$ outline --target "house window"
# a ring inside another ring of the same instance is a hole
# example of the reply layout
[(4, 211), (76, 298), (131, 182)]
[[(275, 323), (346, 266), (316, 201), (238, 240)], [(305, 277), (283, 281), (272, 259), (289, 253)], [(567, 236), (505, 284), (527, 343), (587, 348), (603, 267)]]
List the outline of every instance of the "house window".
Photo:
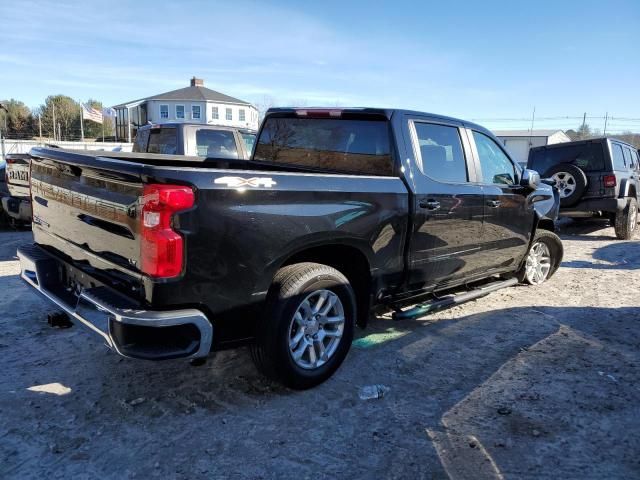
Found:
[(185, 117), (185, 106), (183, 105), (176, 105), (176, 115), (175, 113), (176, 119), (184, 119)]
[(219, 119), (219, 112), (218, 107), (212, 107), (212, 119), (216, 120)]
[(232, 111), (232, 109), (230, 108), (226, 108), (226, 120), (233, 120)]
[(244, 109), (240, 109), (239, 112), (239, 121), (244, 122), (245, 120), (245, 111)]
[(160, 119), (168, 119), (169, 117), (169, 106), (167, 105), (160, 105)]
[(191, 110), (192, 108), (192, 119), (195, 120), (199, 120), (201, 117), (201, 107), (198, 105), (192, 105)]

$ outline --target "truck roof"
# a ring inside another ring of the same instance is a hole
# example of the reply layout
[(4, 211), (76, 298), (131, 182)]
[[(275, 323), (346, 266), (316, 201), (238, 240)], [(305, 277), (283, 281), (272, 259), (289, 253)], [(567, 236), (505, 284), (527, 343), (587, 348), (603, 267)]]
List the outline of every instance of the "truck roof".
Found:
[(461, 119), (433, 113), (404, 109), (365, 107), (348, 107), (344, 108), (340, 107), (279, 107), (275, 108), (271, 108), (266, 112), (266, 116), (282, 114), (294, 114), (299, 111), (339, 111), (343, 114), (380, 116), (385, 117), (390, 120), (394, 115), (400, 115), (404, 114), (425, 116), (437, 120), (455, 123), (464, 124), (465, 126), (473, 128), (488, 134), (493, 137), (495, 135), (483, 126)]
[(222, 125), (210, 124), (206, 124), (195, 122), (164, 122), (158, 123), (149, 124), (139, 127), (140, 131), (142, 129), (169, 127), (191, 126), (203, 128), (232, 131), (236, 130), (242, 132), (252, 133), (256, 133), (256, 131), (248, 128), (242, 127), (226, 126)]

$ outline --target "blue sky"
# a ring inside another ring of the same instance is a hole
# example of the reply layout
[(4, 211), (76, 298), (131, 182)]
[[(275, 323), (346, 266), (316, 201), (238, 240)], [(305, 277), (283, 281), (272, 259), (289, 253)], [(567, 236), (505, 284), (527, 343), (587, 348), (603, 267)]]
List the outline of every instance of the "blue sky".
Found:
[[(205, 79), (205, 86), (256, 103), (397, 107), (423, 110), (471, 119), (529, 118), (535, 105), (538, 118), (583, 115), (640, 118), (640, 0), (578, 1), (448, 1), (385, 2), (365, 1), (277, 2), (149, 1), (121, 2), (112, 0), (96, 2), (85, 1), (3, 1), (0, 7), (0, 98), (18, 98), (34, 108), (49, 94), (63, 93), (78, 99), (96, 98), (110, 105), (186, 86), (192, 74)], [(612, 126), (629, 127), (640, 131), (640, 122), (613, 121)], [(554, 127), (574, 120), (541, 121), (539, 126)], [(528, 127), (526, 120), (490, 126)]]

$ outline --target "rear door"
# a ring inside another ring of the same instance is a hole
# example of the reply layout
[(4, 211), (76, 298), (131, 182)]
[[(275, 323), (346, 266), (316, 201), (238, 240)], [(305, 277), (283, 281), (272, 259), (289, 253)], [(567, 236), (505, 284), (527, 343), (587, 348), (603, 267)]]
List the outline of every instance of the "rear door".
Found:
[(483, 186), (484, 196), (482, 238), (481, 243), (483, 264), (488, 269), (504, 270), (520, 262), (527, 251), (534, 221), (534, 205), (527, 201), (527, 192), (519, 184), (520, 170), (496, 141), (484, 132), (469, 130), (479, 170), (479, 181)]
[(482, 186), (475, 183), (476, 175), (468, 146), (468, 141), (460, 124), (416, 116), (408, 116), (405, 123), (416, 167), (407, 177), (414, 192), (413, 219), (413, 230), (410, 234), (409, 263), (411, 288), (416, 289), (443, 286), (476, 273), (484, 268), (479, 260), (479, 242), (482, 228), (483, 198)]
[[(617, 189), (621, 187), (626, 188), (626, 183), (633, 180), (635, 176), (635, 172), (632, 166), (632, 161), (630, 152), (630, 148), (625, 151), (627, 146), (614, 141), (610, 141), (610, 145), (614, 171), (617, 182)], [(619, 194), (619, 189), (615, 192)]]

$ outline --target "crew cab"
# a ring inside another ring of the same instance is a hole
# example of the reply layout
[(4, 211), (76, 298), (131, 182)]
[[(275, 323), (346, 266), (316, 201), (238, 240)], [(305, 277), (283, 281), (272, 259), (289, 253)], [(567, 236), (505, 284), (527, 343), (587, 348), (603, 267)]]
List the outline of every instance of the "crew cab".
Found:
[(124, 356), (150, 359), (205, 358), (210, 351), (248, 343), (258, 369), (294, 388), (308, 388), (328, 378), (343, 361), (351, 345), (355, 325), (366, 326), (372, 306), (388, 307), (406, 315), (404, 308), (437, 293), (489, 279), (504, 287), (521, 281), (536, 285), (551, 277), (561, 263), (562, 241), (552, 232), (558, 209), (558, 194), (533, 171), (520, 169), (488, 129), (460, 120), (416, 111), (368, 109), (271, 109), (263, 122), (251, 160), (85, 152), (32, 149), (33, 243), (18, 249), (23, 279), (72, 316), (102, 336), (107, 345)]
[(28, 154), (6, 154), (5, 177), (8, 195), (1, 195), (2, 210), (10, 217), (13, 222), (26, 223), (30, 223), (32, 212), (30, 201), (29, 182), (29, 166), (30, 158)]
[(251, 154), (252, 148), (255, 138), (255, 132), (245, 129), (193, 123), (177, 122), (143, 126), (139, 128), (134, 142), (133, 151), (161, 154), (196, 156), (215, 158), (248, 159)]
[(617, 238), (627, 240), (632, 238), (637, 228), (639, 218), (638, 207), (640, 200), (640, 159), (637, 150), (631, 145), (615, 138), (597, 138), (532, 148), (529, 153), (528, 168), (537, 170), (544, 176), (552, 179), (559, 192), (560, 198), (560, 216), (572, 218), (599, 217), (608, 217), (614, 227)]

